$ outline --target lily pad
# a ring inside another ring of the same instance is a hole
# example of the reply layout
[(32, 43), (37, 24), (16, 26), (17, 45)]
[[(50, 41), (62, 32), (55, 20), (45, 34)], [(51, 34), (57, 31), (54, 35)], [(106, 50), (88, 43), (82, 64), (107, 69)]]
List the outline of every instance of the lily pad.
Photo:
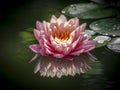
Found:
[(73, 4), (64, 8), (62, 11), (62, 13), (64, 13), (66, 15), (73, 17), (77, 17), (83, 19), (95, 19), (108, 17), (117, 15), (118, 13), (118, 11), (116, 9), (112, 8), (108, 8), (107, 6), (94, 3), (82, 3), (78, 4)]
[(20, 37), (21, 37), (23, 42), (26, 43), (36, 40), (35, 39), (33, 32), (33, 28), (29, 28), (24, 31), (19, 33)]
[(120, 20), (116, 18), (110, 18), (108, 19), (104, 19), (96, 21), (92, 23), (91, 23), (89, 27), (94, 31), (101, 34), (108, 35), (116, 36), (120, 36)]
[(97, 34), (93, 31), (91, 30), (86, 29), (88, 30), (85, 30), (85, 34), (87, 35), (91, 35), (90, 36)]
[(112, 39), (110, 37), (106, 36), (99, 36), (95, 37), (94, 41), (95, 40), (99, 43), (104, 43), (106, 41), (110, 41)]
[(113, 38), (107, 45), (108, 48), (113, 51), (116, 52), (120, 53), (120, 37), (115, 37), (117, 38)]
[(97, 41), (96, 48), (102, 47), (106, 45), (107, 45), (108, 41), (110, 41), (112, 39), (108, 36), (93, 36), (92, 39)]

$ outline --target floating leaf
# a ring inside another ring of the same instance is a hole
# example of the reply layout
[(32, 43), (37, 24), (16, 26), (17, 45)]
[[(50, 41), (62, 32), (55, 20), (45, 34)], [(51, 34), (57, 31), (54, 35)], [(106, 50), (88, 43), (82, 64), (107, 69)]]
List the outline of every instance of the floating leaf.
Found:
[(64, 8), (62, 11), (63, 14), (64, 12), (64, 14), (72, 17), (76, 17), (84, 19), (92, 19), (103, 18), (117, 15), (118, 13), (119, 12), (115, 9), (113, 8), (107, 8), (107, 6), (93, 3), (82, 3), (78, 4), (73, 4)]
[(33, 33), (32, 34), (33, 28), (27, 28), (29, 29), (24, 30), (26, 31), (20, 32), (19, 36), (20, 35), (21, 38), (22, 36), (23, 42), (27, 42), (25, 43), (30, 42), (35, 40)]
[(88, 30), (85, 30), (85, 34), (90, 35), (95, 35), (96, 33), (94, 31), (90, 30), (86, 29)]
[(96, 21), (92, 23), (91, 23), (89, 27), (94, 31), (101, 34), (108, 35), (116, 36), (120, 36), (120, 20), (116, 18), (110, 18), (108, 19), (104, 19)]
[(120, 37), (116, 37), (118, 38), (113, 38), (107, 45), (107, 47), (111, 50), (115, 52), (119, 52), (120, 54)]
[(98, 36), (94, 37), (94, 39), (92, 39), (97, 41), (96, 48), (104, 46), (108, 43), (109, 40), (110, 42), (111, 38), (107, 36)]
[(25, 31), (33, 32), (34, 28), (27, 28)]
[(110, 37), (106, 36), (99, 36), (95, 37), (94, 41), (95, 40), (99, 43), (104, 43), (106, 41), (110, 41), (112, 39)]

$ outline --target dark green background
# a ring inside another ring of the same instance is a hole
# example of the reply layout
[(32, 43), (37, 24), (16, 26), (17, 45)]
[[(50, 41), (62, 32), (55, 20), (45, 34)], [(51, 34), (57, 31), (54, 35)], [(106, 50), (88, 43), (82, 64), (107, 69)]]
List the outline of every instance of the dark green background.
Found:
[[(92, 70), (85, 74), (77, 75), (73, 77), (71, 76), (65, 77), (64, 75), (61, 79), (55, 78), (48, 78), (39, 76), (39, 74), (34, 74), (33, 72), (36, 61), (32, 63), (28, 63), (34, 54), (27, 48), (29, 44), (25, 43), (23, 43), (19, 33), (30, 27), (35, 27), (35, 24), (36, 20), (41, 20), (39, 21), (45, 20), (49, 20), (52, 14), (54, 14), (58, 16), (62, 9), (66, 6), (75, 3), (84, 2), (89, 0), (24, 0), (20, 1), (20, 0), (16, 1), (16, 2), (4, 0), (4, 1), (0, 3), (1, 4), (0, 27), (0, 79), (1, 85), (0, 83), (0, 88), (17, 90), (17, 89), (21, 90), (25, 89), (26, 90), (109, 90), (118, 87), (120, 79), (118, 74), (120, 61), (119, 62), (120, 57), (120, 53), (115, 53), (109, 50), (105, 47), (103, 47), (96, 49), (92, 51), (96, 56), (97, 57), (99, 62), (95, 63), (91, 63)], [(88, 21), (90, 20), (85, 20)]]

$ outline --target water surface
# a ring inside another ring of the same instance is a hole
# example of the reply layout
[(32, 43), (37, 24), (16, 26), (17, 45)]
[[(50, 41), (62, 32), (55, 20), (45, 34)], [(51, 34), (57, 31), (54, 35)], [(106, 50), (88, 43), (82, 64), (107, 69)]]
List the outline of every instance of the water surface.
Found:
[[(28, 63), (34, 54), (29, 50), (28, 45), (30, 44), (24, 43), (23, 43), (21, 38), (18, 34), (28, 28), (33, 27), (34, 29), (36, 20), (41, 20), (39, 21), (45, 20), (49, 20), (52, 14), (59, 16), (59, 14), (64, 7), (70, 4), (80, 2), (79, 0), (73, 1), (75, 0), (50, 0), (52, 1), (46, 0), (35, 0), (27, 3), (16, 8), (1, 22), (0, 29), (0, 43), (1, 47), (0, 58), (1, 56), (0, 63), (0, 75), (4, 86), (7, 87), (14, 89), (18, 89), (33, 90), (69, 90), (103, 90), (112, 89), (115, 85), (116, 81), (119, 81), (119, 77), (118, 73), (119, 63), (120, 54), (118, 53), (113, 52), (109, 50), (105, 47), (98, 48), (92, 51), (93, 54), (98, 58), (98, 62), (90, 62), (92, 69), (87, 72), (87, 73), (79, 75), (74, 76), (74, 77), (70, 76), (66, 77), (64, 75), (61, 79), (55, 78), (50, 78), (42, 77), (38, 74), (33, 74), (34, 67), (37, 61), (35, 61), (32, 63)], [(80, 22), (85, 22), (85, 20), (83, 21), (81, 20)], [(86, 20), (86, 22), (89, 21), (90, 23), (90, 20)]]

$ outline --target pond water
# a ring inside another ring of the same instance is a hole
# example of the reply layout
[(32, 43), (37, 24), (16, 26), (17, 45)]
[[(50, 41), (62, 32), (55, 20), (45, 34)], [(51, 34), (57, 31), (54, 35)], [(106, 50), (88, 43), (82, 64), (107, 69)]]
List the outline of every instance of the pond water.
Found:
[[(95, 62), (91, 62), (89, 63), (92, 68), (87, 72), (83, 74), (79, 75), (71, 76), (63, 76), (62, 78), (58, 79), (57, 77), (53, 78), (42, 77), (38, 74), (34, 74), (33, 72), (36, 61), (32, 62), (33, 63), (28, 63), (31, 58), (33, 57), (34, 53), (29, 50), (28, 46), (29, 44), (23, 42), (19, 34), (19, 33), (24, 31), (26, 29), (32, 27), (33, 27), (34, 29), (36, 20), (40, 20), (41, 21), (45, 20), (49, 20), (52, 14), (59, 16), (62, 9), (66, 6), (71, 4), (81, 2), (78, 0), (50, 0), (52, 1), (44, 0), (36, 0), (32, 1), (32, 0), (31, 1), (14, 9), (5, 19), (5, 20), (1, 22), (0, 28), (1, 32), (0, 35), (1, 47), (0, 58), (1, 56), (0, 63), (0, 74), (2, 82), (3, 82), (2, 87), (6, 88), (7, 87), (14, 89), (36, 90), (74, 90), (105, 90), (114, 88), (116, 84), (116, 82), (118, 83), (120, 79), (118, 74), (119, 62), (120, 54), (112, 51), (107, 48), (106, 46), (95, 49), (91, 52), (99, 59)], [(80, 20), (80, 22), (85, 22), (85, 21), (89, 23), (91, 21), (89, 20)]]

